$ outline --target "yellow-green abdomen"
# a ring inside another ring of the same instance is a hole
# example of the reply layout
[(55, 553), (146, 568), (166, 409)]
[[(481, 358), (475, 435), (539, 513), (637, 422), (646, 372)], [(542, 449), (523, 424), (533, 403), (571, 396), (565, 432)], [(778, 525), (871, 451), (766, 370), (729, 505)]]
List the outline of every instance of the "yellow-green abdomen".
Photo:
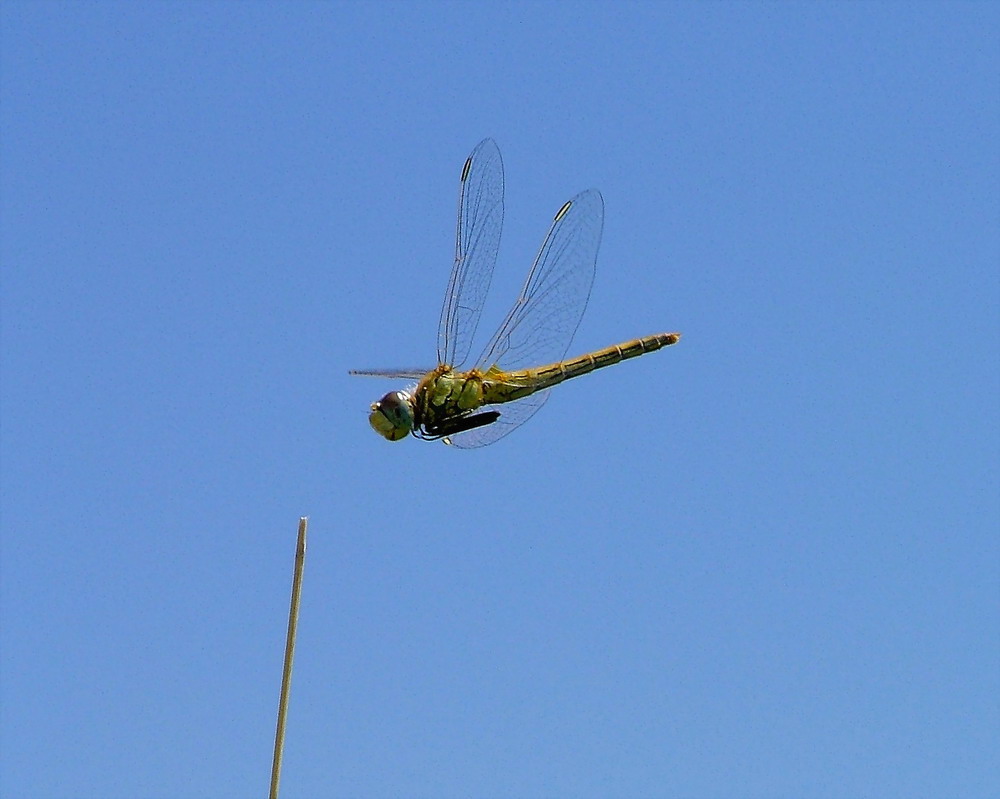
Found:
[(553, 386), (562, 382), (623, 361), (675, 344), (681, 337), (681, 333), (666, 333), (639, 338), (605, 348), (568, 360), (535, 368), (504, 373), (492, 368), (485, 374), (483, 400), (486, 404), (510, 401)]

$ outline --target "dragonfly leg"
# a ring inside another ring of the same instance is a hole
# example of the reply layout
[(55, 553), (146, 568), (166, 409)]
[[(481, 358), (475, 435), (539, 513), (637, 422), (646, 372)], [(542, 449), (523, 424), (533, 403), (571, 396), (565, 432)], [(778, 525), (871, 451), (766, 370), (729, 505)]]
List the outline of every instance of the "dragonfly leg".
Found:
[(453, 435), (493, 423), (500, 417), (500, 413), (496, 411), (489, 411), (467, 416), (462, 416), (448, 419), (427, 430), (428, 437), (437, 438)]

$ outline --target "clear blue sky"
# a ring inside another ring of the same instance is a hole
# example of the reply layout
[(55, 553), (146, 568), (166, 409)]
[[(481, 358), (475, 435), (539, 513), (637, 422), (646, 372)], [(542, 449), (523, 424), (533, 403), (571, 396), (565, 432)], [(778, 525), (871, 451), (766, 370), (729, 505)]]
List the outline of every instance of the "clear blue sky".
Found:
[[(0, 791), (4, 797), (243, 797), (266, 794), (297, 518), (312, 519), (281, 796), (286, 797), (997, 797), (1000, 786), (1000, 9), (996, 4), (2, 3), (2, 192), (2, 678)], [(347, 376), (349, 368), (433, 365), (439, 308), (452, 258), (458, 170), (483, 136), (499, 142), (507, 173), (506, 221), (497, 275), (480, 333), (488, 336), (513, 298), (555, 209), (582, 188), (601, 188), (607, 213), (596, 284), (570, 354), (655, 332), (682, 330), (680, 345), (561, 386), (534, 420), (498, 444), (471, 452), (419, 441), (383, 442), (367, 427), (368, 404), (395, 384)]]

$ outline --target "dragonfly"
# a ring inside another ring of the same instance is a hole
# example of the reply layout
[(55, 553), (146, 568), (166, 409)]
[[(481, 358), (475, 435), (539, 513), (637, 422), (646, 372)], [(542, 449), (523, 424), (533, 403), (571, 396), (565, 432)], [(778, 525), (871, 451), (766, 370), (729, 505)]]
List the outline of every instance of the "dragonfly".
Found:
[(564, 203), (555, 215), (516, 301), (476, 361), (468, 362), (498, 256), (504, 209), (504, 170), (499, 148), (491, 138), (479, 142), (463, 165), (460, 179), (455, 257), (439, 320), (436, 367), (432, 369), (388, 369), (354, 370), (350, 374), (416, 380), (407, 390), (391, 391), (370, 406), (369, 423), (377, 433), (393, 442), (410, 435), (427, 440), (438, 440), (463, 449), (492, 444), (526, 422), (544, 405), (553, 387), (565, 381), (677, 343), (682, 335), (676, 332), (645, 336), (564, 361), (591, 294), (603, 227), (604, 205), (600, 191), (590, 188)]

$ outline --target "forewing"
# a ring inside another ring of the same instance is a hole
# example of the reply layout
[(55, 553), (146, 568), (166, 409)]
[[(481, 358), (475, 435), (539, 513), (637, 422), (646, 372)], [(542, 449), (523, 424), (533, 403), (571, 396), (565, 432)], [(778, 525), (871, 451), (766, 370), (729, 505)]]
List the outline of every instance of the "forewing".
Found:
[(456, 367), (461, 366), (467, 360), (497, 259), (503, 218), (504, 181), (502, 159), (496, 144), (492, 139), (484, 139), (474, 149), (463, 167), (460, 186), (455, 260), (441, 312), (438, 336), (438, 361)]
[(415, 368), (409, 369), (401, 369), (382, 369), (352, 370), (348, 371), (350, 375), (386, 378), (397, 378), (420, 379), (427, 375), (432, 370)]
[(599, 191), (592, 189), (575, 196), (559, 210), (545, 238), (520, 295), (500, 328), (488, 344), (477, 366), (483, 370), (495, 365), (506, 371), (558, 362), (564, 358), (587, 305), (594, 277), (603, 224), (603, 200)]
[(487, 411), (497, 411), (501, 416), (491, 424), (453, 435), (445, 439), (445, 443), (461, 448), (471, 449), (488, 445), (502, 438), (525, 422), (542, 407), (548, 398), (549, 390), (544, 390), (512, 402), (487, 406), (477, 409), (477, 413)]

